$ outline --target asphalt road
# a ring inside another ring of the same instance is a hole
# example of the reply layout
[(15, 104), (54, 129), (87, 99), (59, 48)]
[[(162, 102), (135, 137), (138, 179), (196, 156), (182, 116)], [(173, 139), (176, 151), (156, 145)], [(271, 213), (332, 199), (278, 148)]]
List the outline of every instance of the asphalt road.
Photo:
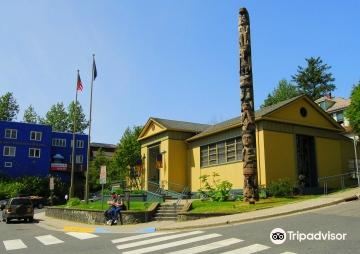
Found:
[[(96, 254), (101, 253), (124, 253), (129, 254), (152, 253), (208, 253), (258, 253), (297, 253), (360, 253), (360, 201), (354, 201), (313, 211), (279, 218), (214, 228), (176, 232), (161, 232), (154, 234), (147, 234), (79, 233), (69, 233), (57, 231), (51, 231), (37, 226), (37, 222), (32, 223), (14, 222), (8, 224), (0, 223), (0, 253), (49, 253), (53, 254), (78, 253)], [(329, 234), (346, 234), (345, 240), (302, 240), (290, 239), (288, 231), (299, 232), (297, 236), (315, 237), (320, 231), (325, 238)], [(270, 241), (270, 232), (275, 228), (280, 228), (284, 230), (287, 238), (284, 243), (277, 245)]]

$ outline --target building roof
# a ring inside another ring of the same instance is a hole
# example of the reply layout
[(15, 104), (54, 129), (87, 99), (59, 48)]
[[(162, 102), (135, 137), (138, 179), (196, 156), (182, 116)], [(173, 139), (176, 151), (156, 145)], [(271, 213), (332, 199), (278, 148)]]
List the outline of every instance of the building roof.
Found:
[[(202, 132), (186, 140), (190, 141), (216, 133), (225, 130), (241, 126), (241, 117), (239, 116), (228, 120), (211, 126)], [(299, 98), (304, 96), (305, 95), (300, 95), (273, 105), (266, 107), (260, 109), (255, 112), (255, 120), (257, 120), (266, 115), (290, 103), (298, 99)]]
[(330, 99), (335, 102), (332, 106), (327, 109), (326, 112), (330, 113), (347, 108), (350, 105), (351, 101), (350, 99), (345, 99), (341, 97), (338, 97)]
[(117, 146), (113, 144), (99, 143), (91, 142), (90, 146), (93, 147), (99, 148), (103, 148), (116, 149)]
[(209, 127), (211, 125), (205, 124), (196, 123), (181, 121), (173, 120), (157, 118), (151, 117), (150, 120), (153, 120), (166, 128), (166, 129), (171, 130), (179, 131), (190, 132), (198, 133), (203, 131)]
[(328, 101), (332, 103), (327, 109), (324, 110), (328, 113), (330, 113), (335, 112), (346, 108), (350, 105), (351, 101), (350, 99), (346, 99), (341, 97), (334, 97), (324, 96), (314, 101), (318, 104), (324, 101)]

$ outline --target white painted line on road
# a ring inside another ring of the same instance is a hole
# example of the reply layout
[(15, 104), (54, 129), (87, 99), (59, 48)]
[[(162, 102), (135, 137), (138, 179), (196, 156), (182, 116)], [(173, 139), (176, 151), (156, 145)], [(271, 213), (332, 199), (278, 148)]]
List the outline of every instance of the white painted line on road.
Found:
[(221, 236), (222, 235), (218, 234), (214, 233), (215, 234), (210, 234), (196, 237), (184, 240), (177, 241), (159, 245), (149, 247), (140, 249), (133, 250), (131, 251), (123, 252), (123, 254), (139, 254), (151, 252), (165, 249), (182, 245), (190, 243), (196, 242), (213, 238)]
[(16, 240), (9, 240), (3, 241), (4, 245), (6, 250), (13, 250), (27, 248), (27, 247), (23, 242), (23, 241), (19, 239), (14, 239)]
[(38, 240), (45, 245), (59, 244), (65, 242), (51, 235), (42, 235), (44, 236), (40, 236), (34, 237)]
[(169, 233), (165, 232), (156, 232), (158, 233), (153, 233), (137, 235), (128, 237), (115, 239), (111, 241), (111, 242), (115, 244), (116, 243), (126, 242), (129, 241), (142, 239), (151, 237), (156, 236), (167, 234)]
[(136, 242), (122, 245), (115, 246), (120, 250), (123, 249), (135, 247), (148, 244), (156, 243), (169, 240), (178, 238), (183, 237), (199, 234), (203, 233), (203, 231), (194, 231), (190, 232), (178, 234), (167, 236), (141, 241)]
[(282, 252), (284, 253), (279, 253), (282, 254), (297, 254), (293, 252)]
[(221, 253), (222, 254), (250, 254), (265, 250), (271, 248), (269, 247), (264, 245), (258, 244), (254, 244), (245, 247), (233, 250)]
[(81, 240), (94, 238), (97, 237), (98, 237), (98, 235), (90, 234), (92, 233), (78, 232), (69, 232), (65, 233), (67, 234)]
[(166, 254), (194, 254), (203, 252), (220, 248), (229, 246), (236, 243), (242, 242), (243, 240), (235, 238), (230, 238), (228, 239), (211, 243), (210, 244), (202, 245), (190, 248), (172, 252)]

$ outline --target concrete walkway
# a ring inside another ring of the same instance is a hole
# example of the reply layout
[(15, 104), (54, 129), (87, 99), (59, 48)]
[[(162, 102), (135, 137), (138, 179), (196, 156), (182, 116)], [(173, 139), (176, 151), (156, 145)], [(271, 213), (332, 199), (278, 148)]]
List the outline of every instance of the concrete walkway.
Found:
[(113, 226), (101, 225), (97, 226), (56, 219), (45, 216), (45, 212), (42, 212), (35, 215), (35, 219), (39, 220), (39, 226), (49, 229), (61, 231), (77, 231), (93, 233), (147, 233), (157, 231), (164, 231), (185, 230), (230, 224), (252, 221), (297, 213), (318, 208), (329, 206), (351, 200), (360, 198), (360, 188), (354, 188), (348, 190), (328, 195), (321, 196), (317, 198), (285, 205), (276, 207), (249, 212), (223, 216), (207, 218), (182, 222), (164, 221), (159, 222), (155, 221), (151, 222), (132, 225), (119, 225)]

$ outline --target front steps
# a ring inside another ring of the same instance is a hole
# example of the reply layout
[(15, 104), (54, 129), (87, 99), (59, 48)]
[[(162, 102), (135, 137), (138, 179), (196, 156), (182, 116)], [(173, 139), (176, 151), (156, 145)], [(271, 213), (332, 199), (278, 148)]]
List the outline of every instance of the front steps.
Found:
[(165, 203), (160, 204), (153, 218), (156, 221), (176, 221), (177, 219), (177, 213), (182, 210), (184, 205), (182, 204), (180, 204), (176, 205), (176, 202), (172, 203), (165, 202)]

